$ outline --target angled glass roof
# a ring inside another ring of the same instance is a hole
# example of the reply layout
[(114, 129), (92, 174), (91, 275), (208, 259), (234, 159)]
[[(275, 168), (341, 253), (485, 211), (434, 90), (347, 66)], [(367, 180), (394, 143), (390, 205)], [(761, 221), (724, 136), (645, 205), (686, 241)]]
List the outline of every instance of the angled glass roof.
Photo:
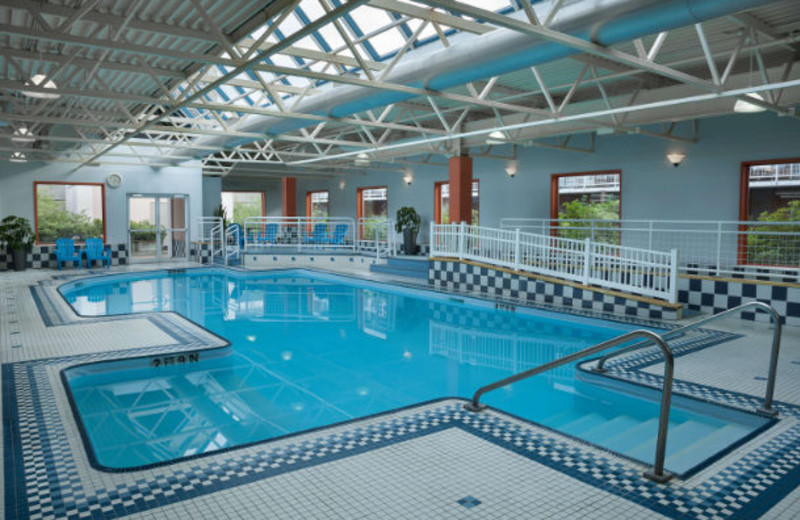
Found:
[[(456, 27), (426, 18), (426, 13), (434, 12), (446, 15), (455, 26), (459, 19), (474, 21), (457, 13), (432, 8), (424, 3), (407, 0), (396, 0), (396, 11), (362, 5), (351, 11), (334, 23), (328, 23), (296, 42), (283, 52), (274, 54), (262, 62), (266, 67), (258, 67), (237, 76), (238, 86), (221, 85), (205, 96), (206, 102), (229, 104), (234, 112), (236, 106), (266, 108), (276, 104), (275, 96), (287, 100), (299, 92), (312, 93), (313, 88), (325, 83), (324, 79), (287, 74), (272, 70), (268, 66), (327, 74), (346, 74), (364, 77), (363, 67), (379, 71), (403, 49), (413, 49), (439, 41), (459, 31)], [(265, 49), (324, 16), (328, 11), (344, 4), (343, 0), (302, 0), (292, 13), (281, 20), (278, 27), (273, 27), (273, 19), (261, 26), (235, 46), (241, 57), (258, 51), (250, 48), (270, 32), (259, 48)], [(505, 13), (521, 9), (518, 0), (460, 0), (466, 4)], [(206, 73), (207, 82), (233, 71), (232, 67), (217, 64), (214, 74)], [(205, 111), (200, 108), (184, 111), (189, 116), (203, 117)], [(182, 93), (190, 83), (184, 81), (177, 89)], [(223, 120), (230, 119), (235, 113), (222, 116)], [(222, 57), (230, 58), (229, 53), (223, 53)], [(412, 12), (412, 16), (399, 12)]]

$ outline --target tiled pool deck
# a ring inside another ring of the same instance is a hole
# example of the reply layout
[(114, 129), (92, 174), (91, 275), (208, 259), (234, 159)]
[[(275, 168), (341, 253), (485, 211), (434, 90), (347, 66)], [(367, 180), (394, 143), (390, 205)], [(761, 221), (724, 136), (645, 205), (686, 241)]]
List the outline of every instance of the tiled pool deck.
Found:
[[(297, 518), (717, 518), (800, 518), (800, 329), (786, 326), (776, 392), (780, 416), (778, 424), (688, 479), (660, 486), (641, 477), (644, 466), (495, 411), (474, 415), (463, 411), (459, 400), (443, 400), (363, 420), (206, 457), (135, 472), (107, 473), (90, 467), (60, 379), (60, 369), (84, 361), (219, 347), (225, 342), (173, 313), (90, 319), (77, 318), (54, 291), (54, 276), (71, 276), (79, 273), (29, 270), (24, 273), (0, 273), (0, 358), (2, 362), (3, 464), (4, 512), (7, 519), (69, 518), (214, 519)], [(752, 410), (763, 392), (771, 331), (768, 326), (733, 319), (713, 328), (720, 331), (688, 336), (679, 342), (675, 392)], [(610, 377), (658, 386), (661, 366), (644, 352), (611, 365)]]

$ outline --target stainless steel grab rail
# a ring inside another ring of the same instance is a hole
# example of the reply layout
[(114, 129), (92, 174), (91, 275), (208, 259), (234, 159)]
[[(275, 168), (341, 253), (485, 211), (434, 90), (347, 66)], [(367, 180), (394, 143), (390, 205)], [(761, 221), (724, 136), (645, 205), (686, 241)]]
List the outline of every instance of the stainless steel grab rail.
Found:
[(671, 473), (664, 471), (664, 465), (673, 380), (674, 364), (674, 358), (671, 351), (666, 342), (659, 334), (646, 330), (635, 330), (572, 354), (508, 377), (491, 384), (482, 387), (476, 391), (470, 403), (466, 404), (464, 408), (472, 412), (479, 412), (488, 406), (479, 402), (481, 396), (497, 389), (558, 367), (598, 353), (602, 351), (622, 344), (635, 338), (644, 337), (648, 340), (656, 343), (661, 349), (665, 359), (664, 377), (660, 410), (658, 432), (655, 457), (653, 467), (644, 473), (645, 478), (661, 483), (666, 482), (672, 477)]
[[(687, 331), (716, 320), (740, 312), (745, 309), (752, 307), (770, 314), (774, 325), (772, 346), (766, 392), (763, 407), (756, 408), (758, 412), (774, 416), (778, 414), (777, 410), (773, 408), (773, 400), (777, 367), (782, 331), (781, 318), (777, 311), (765, 302), (751, 301), (680, 328), (672, 330), (660, 335), (665, 340), (673, 338)], [(600, 359), (592, 371), (599, 373), (604, 373), (608, 371), (604, 366), (609, 359), (652, 344), (650, 340), (646, 340), (607, 354)]]

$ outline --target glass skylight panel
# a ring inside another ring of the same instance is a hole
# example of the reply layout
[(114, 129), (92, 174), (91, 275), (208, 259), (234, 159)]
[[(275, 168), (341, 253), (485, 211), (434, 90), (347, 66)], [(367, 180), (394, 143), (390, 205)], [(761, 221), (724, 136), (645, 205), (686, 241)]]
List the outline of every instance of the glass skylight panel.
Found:
[(320, 18), (326, 14), (324, 9), (322, 7), (319, 0), (304, 0), (300, 3), (299, 7), (305, 16), (312, 22)]
[(333, 24), (326, 24), (317, 31), (326, 42), (331, 49), (335, 50), (343, 48), (346, 44)]
[(394, 28), (383, 32), (376, 36), (369, 39), (376, 52), (382, 57), (401, 49), (407, 40), (398, 28)]

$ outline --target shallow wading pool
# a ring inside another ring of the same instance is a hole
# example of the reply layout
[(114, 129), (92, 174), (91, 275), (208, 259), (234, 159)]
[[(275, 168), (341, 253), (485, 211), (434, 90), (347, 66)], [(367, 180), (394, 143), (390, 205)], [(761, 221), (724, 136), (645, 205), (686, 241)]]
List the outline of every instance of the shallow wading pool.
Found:
[[(250, 273), (215, 268), (104, 276), (65, 284), (59, 290), (79, 315), (98, 316), (173, 310), (227, 339), (233, 348), (82, 365), (67, 369), (63, 374), (94, 466), (115, 470), (144, 467), (257, 442), (445, 397), (469, 397), (479, 387), (512, 374), (552, 360), (639, 327), (545, 311), (505, 312), (479, 301), (463, 301), (437, 293), (376, 284), (345, 277), (301, 271)], [(486, 404), (651, 464), (658, 419), (658, 396), (645, 398), (577, 379), (575, 365), (569, 365), (490, 393), (484, 397)], [(769, 424), (767, 419), (717, 406), (677, 402), (671, 412), (666, 467), (684, 474)]]

